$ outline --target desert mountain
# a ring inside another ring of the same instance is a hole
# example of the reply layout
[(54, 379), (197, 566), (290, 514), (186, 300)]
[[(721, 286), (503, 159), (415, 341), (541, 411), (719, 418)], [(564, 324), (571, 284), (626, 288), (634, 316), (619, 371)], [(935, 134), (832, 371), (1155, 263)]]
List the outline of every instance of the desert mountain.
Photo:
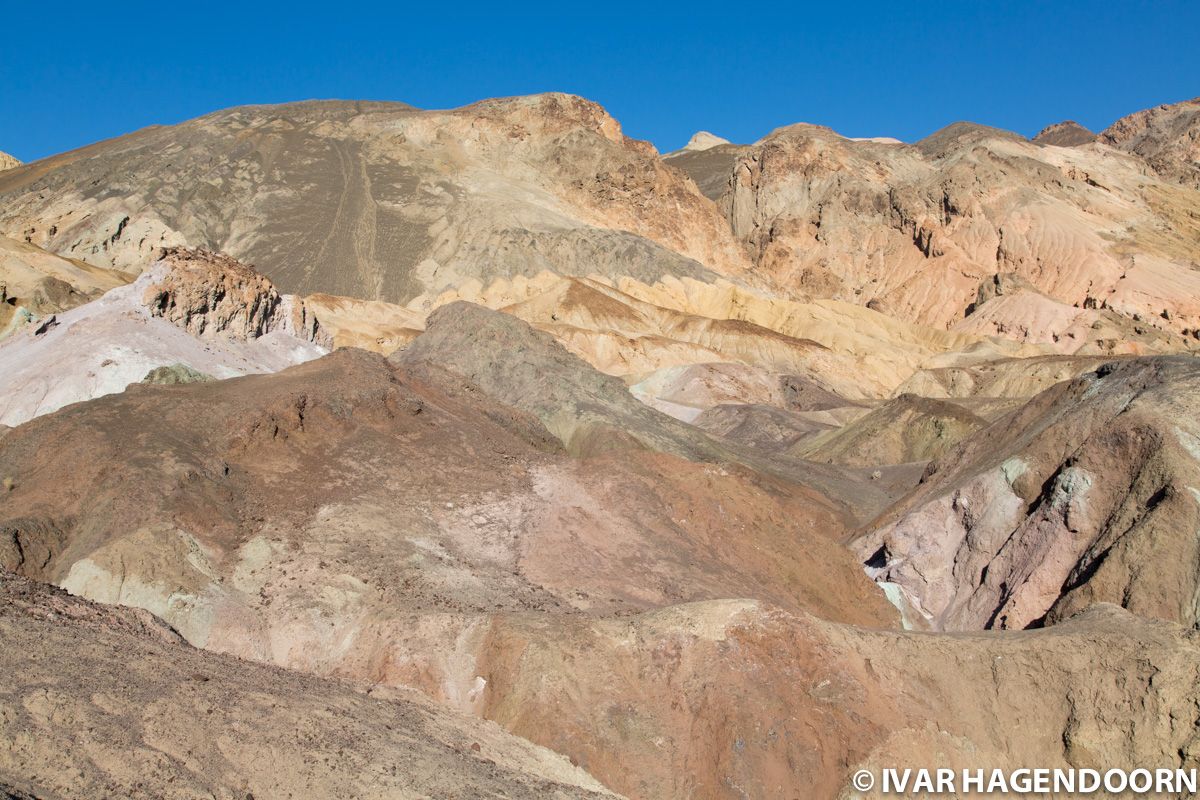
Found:
[[(1113, 352), (1122, 342), (1107, 322), (1083, 311), (1111, 312), (1155, 339), (1138, 353), (1184, 349), (1200, 325), (1195, 266), (1197, 186), (1179, 186), (1191, 156), (1193, 104), (1164, 107), (1122, 120), (1103, 134), (1104, 145), (1046, 148), (1004, 131), (960, 122), (912, 146), (881, 139), (849, 139), (815, 125), (789, 125), (746, 147), (708, 139), (663, 159), (648, 145), (628, 138), (601, 108), (580, 98), (552, 94), (483, 102), (450, 111), (422, 111), (400, 104), (325, 101), (232, 109), (170, 127), (153, 128), (7, 172), (0, 182), (0, 233), (94, 265), (137, 272), (160, 245), (185, 244), (219, 250), (253, 263), (285, 290), (392, 302), (542, 273), (657, 282), (665, 277), (745, 280), (795, 300), (836, 299), (939, 328), (988, 310), (972, 330), (1021, 339), (1031, 323), (1007, 302), (985, 309), (974, 302), (982, 285), (1005, 273), (1019, 276), (1044, 298), (1035, 336), (1065, 352)], [(1059, 126), (1045, 136), (1078, 136), (1074, 128)], [(1163, 177), (1146, 176), (1147, 160)]]
[[(995, 763), (1018, 763), (1035, 755), (1054, 765), (1101, 758), (1105, 764), (1192, 763), (1196, 728), (1170, 724), (1164, 709), (1193, 705), (1200, 654), (1191, 636), (1171, 625), (1140, 623), (1123, 610), (1098, 608), (1044, 632), (944, 638), (862, 628), (895, 625), (894, 612), (833, 537), (839, 520), (819, 494), (733, 466), (720, 467), (635, 449), (583, 460), (571, 458), (535, 419), (495, 400), (479, 385), (428, 364), (418, 374), (362, 352), (341, 351), (280, 373), (169, 387), (139, 386), (50, 414), (9, 431), (0, 445), (0, 472), (6, 476), (4, 565), (91, 599), (149, 609), (197, 645), (303, 671), (386, 687), (409, 687), (566, 755), (612, 789), (637, 798), (723, 795), (732, 782), (761, 797), (807, 789), (816, 797), (838, 797), (855, 767), (938, 754), (968, 764), (982, 752)], [(1115, 738), (1103, 720), (1133, 708), (1126, 732)], [(198, 655), (180, 661), (183, 675), (218, 668)], [(1032, 673), (1041, 677), (1015, 700), (1005, 687)], [(1144, 673), (1146, 680), (1112, 682), (1107, 675)], [(1085, 715), (1073, 699), (1079, 691), (1090, 697)], [(565, 400), (533, 397), (534, 408)], [(510, 385), (484, 374), (496, 392)]]
[(1100, 134), (1101, 141), (1140, 156), (1163, 178), (1181, 183), (1194, 189), (1200, 189), (1200, 97), (1192, 100), (1172, 105), (1164, 105), (1134, 113), (1119, 120)]
[(0, 152), (0, 171), (2, 171), (22, 165), (20, 161), (4, 152)]
[[(1119, 344), (1107, 331), (1085, 329), (1066, 336), (1080, 309), (1111, 310), (1143, 328), (1166, 334), (1175, 349), (1184, 347), (1200, 323), (1195, 254), (1200, 233), (1194, 213), (1200, 194), (1146, 174), (1145, 161), (1109, 147), (1045, 148), (1008, 132), (959, 122), (911, 146), (852, 141), (815, 125), (783, 127), (754, 145), (721, 152), (721, 160), (678, 157), (669, 162), (691, 173), (700, 186), (722, 187), (714, 193), (738, 239), (747, 245), (760, 277), (791, 298), (835, 298), (936, 327), (948, 327), (987, 307), (974, 305), (981, 286), (1001, 274), (1015, 274), (1058, 305), (1044, 312), (1065, 319), (1041, 324), (1063, 351), (1106, 350)], [(990, 329), (1005, 336), (1005, 321)]]
[(624, 137), (617, 122), (599, 106), (569, 95), (550, 94), (483, 102), (451, 111), (421, 111), (399, 103), (315, 102), (230, 109), (175, 126), (154, 127), (7, 173), (0, 182), (0, 232), (99, 266), (138, 271), (157, 247), (183, 244), (220, 251), (251, 263), (286, 291), (400, 301), (465, 282), (539, 273), (629, 275), (653, 281), (665, 275), (704, 277), (741, 274), (748, 264), (720, 215), (687, 178), (664, 166), (650, 145)]
[(960, 122), (912, 145), (793, 124), (747, 146), (703, 136), (667, 157), (626, 136), (599, 105), (553, 93), (429, 112), (394, 103), (317, 102), (239, 108), (141, 132), (0, 173), (0, 720), (0, 797), (424, 797), (853, 798), (855, 770), (887, 766), (1200, 768), (1200, 416), (1200, 190), (1187, 180), (1193, 104), (1142, 111), (1096, 137), (1066, 122), (1036, 138)]
[[(576, 460), (533, 418), (493, 399), (479, 386), (429, 364), (418, 374), (349, 349), (280, 373), (183, 386), (139, 386), (20, 425), (0, 440), (0, 472), (6, 476), (4, 565), (93, 599), (150, 609), (196, 645), (310, 673), (423, 691), (441, 703), (498, 722), (511, 732), (565, 754), (612, 789), (638, 799), (719, 794), (733, 781), (759, 797), (808, 789), (815, 796), (837, 796), (856, 766), (949, 753), (966, 764), (982, 752), (1001, 764), (1038, 756), (1048, 763), (1193, 763), (1196, 729), (1170, 723), (1163, 710), (1194, 703), (1200, 652), (1180, 627), (1140, 623), (1123, 610), (1100, 607), (1046, 631), (942, 638), (821, 621), (842, 616), (877, 627), (895, 625), (894, 613), (833, 536), (839, 521), (819, 494), (735, 467), (720, 468), (637, 449)], [(212, 673), (225, 662), (197, 654), (180, 658), (181, 674)], [(1003, 687), (1033, 672), (1041, 679), (1017, 699)], [(1132, 709), (1125, 734), (1113, 737), (1105, 718)], [(1085, 715), (1072, 698), (1080, 691), (1089, 698)], [(1147, 677), (1112, 683), (1116, 673)]]

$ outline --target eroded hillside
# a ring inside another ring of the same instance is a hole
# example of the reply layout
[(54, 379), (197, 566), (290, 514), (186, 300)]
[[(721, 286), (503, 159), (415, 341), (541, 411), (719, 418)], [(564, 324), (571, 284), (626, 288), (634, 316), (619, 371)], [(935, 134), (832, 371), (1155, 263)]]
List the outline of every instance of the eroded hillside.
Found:
[(138, 133), (0, 172), (0, 783), (11, 797), (406, 797), (855, 798), (854, 772), (890, 766), (1200, 769), (1200, 366), (1200, 191), (1194, 183), (1195, 102), (1137, 112), (1097, 136), (1071, 122), (1052, 125), (1034, 139), (961, 122), (912, 145), (794, 124), (744, 146), (704, 133), (667, 157), (631, 138), (594, 102), (549, 93), (430, 112), (395, 103), (320, 102), (244, 107)]

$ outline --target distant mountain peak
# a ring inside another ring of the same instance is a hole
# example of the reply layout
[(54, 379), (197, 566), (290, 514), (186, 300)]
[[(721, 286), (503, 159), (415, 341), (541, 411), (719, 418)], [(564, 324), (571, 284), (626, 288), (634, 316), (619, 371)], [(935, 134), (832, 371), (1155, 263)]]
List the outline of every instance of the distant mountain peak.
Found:
[(698, 151), (707, 150), (717, 146), (732, 144), (729, 140), (723, 138), (706, 131), (697, 131), (682, 149), (685, 151)]
[(1033, 138), (1034, 142), (1040, 144), (1067, 147), (1079, 146), (1096, 140), (1097, 134), (1071, 119), (1047, 126)]

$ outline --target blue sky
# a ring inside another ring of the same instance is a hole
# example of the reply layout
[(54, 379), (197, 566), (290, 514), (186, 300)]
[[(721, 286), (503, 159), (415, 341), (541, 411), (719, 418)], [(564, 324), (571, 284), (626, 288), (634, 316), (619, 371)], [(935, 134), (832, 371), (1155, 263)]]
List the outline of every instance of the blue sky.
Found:
[(0, 46), (0, 149), (29, 161), (156, 123), (175, 123), (225, 106), (316, 98), (402, 100), (424, 108), (452, 107), (485, 97), (558, 90), (580, 94), (606, 105), (630, 135), (651, 140), (662, 151), (678, 148), (699, 128), (739, 141), (753, 141), (777, 126), (799, 121), (825, 124), (848, 136), (891, 135), (910, 142), (961, 118), (1032, 134), (1048, 123), (1071, 117), (1096, 130), (1132, 110), (1200, 95), (1200, 2), (974, 2), (738, 3), (732, 0), (720, 5), (651, 3), (559, 4), (428, 4), (419, 12), (402, 3), (214, 3), (187, 8), (167, 3), (3, 4)]

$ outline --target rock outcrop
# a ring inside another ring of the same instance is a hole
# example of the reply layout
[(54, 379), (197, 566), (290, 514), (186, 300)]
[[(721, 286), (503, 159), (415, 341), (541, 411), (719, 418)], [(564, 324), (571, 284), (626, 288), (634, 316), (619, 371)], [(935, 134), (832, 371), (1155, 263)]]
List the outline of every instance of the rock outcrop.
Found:
[(185, 364), (176, 363), (168, 366), (157, 367), (149, 371), (142, 382), (147, 384), (166, 385), (177, 385), (215, 380), (210, 376), (193, 369)]
[(981, 282), (975, 301), (967, 309), (965, 318), (954, 325), (953, 330), (984, 336), (998, 336), (1026, 343), (1046, 346), (1058, 352), (1078, 355), (1101, 354), (1111, 355), (1161, 353), (1193, 349), (1192, 342), (1182, 341), (1169, 331), (1147, 323), (1139, 312), (1130, 317), (1107, 308), (1071, 306), (1046, 295), (1025, 279), (1016, 274), (998, 274)]
[(21, 161), (6, 153), (0, 151), (0, 171), (3, 171), (17, 167), (21, 165)]
[(331, 342), (303, 300), (280, 294), (268, 280), (236, 261), (204, 251), (166, 249), (134, 283), (113, 289), (95, 300), (41, 320), (0, 342), (0, 423), (14, 425), (73, 403), (122, 390), (142, 380), (154, 369), (179, 364), (216, 378), (273, 371), (323, 355)]
[(144, 284), (141, 301), (153, 316), (162, 318), (201, 340), (223, 339), (248, 342), (276, 331), (282, 331), (302, 340), (328, 348), (332, 346), (332, 339), (321, 330), (319, 323), (303, 301), (293, 296), (282, 296), (270, 281), (250, 267), (230, 257), (206, 251), (175, 247), (163, 249), (158, 255), (153, 273)]

